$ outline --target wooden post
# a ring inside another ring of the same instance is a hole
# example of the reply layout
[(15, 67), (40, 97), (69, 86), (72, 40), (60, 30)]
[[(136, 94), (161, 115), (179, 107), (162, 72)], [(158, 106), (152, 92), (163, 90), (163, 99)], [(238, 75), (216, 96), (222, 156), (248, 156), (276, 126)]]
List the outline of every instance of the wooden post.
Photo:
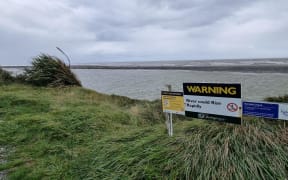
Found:
[[(244, 123), (242, 113), (242, 107), (239, 107), (239, 111), (238, 109), (239, 113), (239, 115), (241, 119), (241, 125), (242, 127)], [(241, 102), (241, 104), (242, 104), (242, 103)]]
[[(172, 117), (172, 113), (166, 113), (166, 122), (165, 122), (167, 127), (168, 133), (169, 136), (173, 136), (173, 132)], [(172, 91), (172, 86), (168, 84), (166, 86), (168, 90), (168, 91)]]
[(173, 124), (172, 117), (172, 113), (169, 113), (170, 119), (169, 117), (170, 123), (170, 136), (173, 136)]

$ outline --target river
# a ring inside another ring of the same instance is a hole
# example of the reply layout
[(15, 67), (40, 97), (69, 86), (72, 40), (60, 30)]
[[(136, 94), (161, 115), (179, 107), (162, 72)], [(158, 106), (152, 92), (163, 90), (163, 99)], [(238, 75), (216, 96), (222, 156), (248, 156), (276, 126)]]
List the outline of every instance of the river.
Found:
[(168, 84), (172, 85), (172, 90), (177, 91), (182, 91), (182, 84), (185, 82), (200, 82), (223, 83), (242, 83), (242, 97), (247, 100), (262, 100), (268, 96), (276, 96), (288, 94), (288, 74), (284, 73), (265, 73), (217, 72), (207, 72), (183, 70), (112, 70), (90, 69), (75, 69), (73, 70), (81, 81), (84, 87), (95, 90), (102, 93), (120, 95), (138, 99), (144, 99), (151, 100), (160, 99), (161, 90), (165, 90), (166, 89), (165, 85)]

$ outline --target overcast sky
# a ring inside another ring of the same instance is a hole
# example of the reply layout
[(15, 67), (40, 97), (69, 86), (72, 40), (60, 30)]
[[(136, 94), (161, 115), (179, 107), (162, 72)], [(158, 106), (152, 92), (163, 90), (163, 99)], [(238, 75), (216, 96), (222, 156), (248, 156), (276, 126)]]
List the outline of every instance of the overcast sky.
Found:
[(253, 58), (274, 57), (288, 57), (288, 0), (80, 0), (1, 0), (0, 5), (0, 65), (25, 65), (30, 63), (32, 58), (42, 53), (46, 53), (66, 59), (56, 48), (57, 46), (64, 50), (72, 59), (72, 64), (123, 61), (182, 60)]

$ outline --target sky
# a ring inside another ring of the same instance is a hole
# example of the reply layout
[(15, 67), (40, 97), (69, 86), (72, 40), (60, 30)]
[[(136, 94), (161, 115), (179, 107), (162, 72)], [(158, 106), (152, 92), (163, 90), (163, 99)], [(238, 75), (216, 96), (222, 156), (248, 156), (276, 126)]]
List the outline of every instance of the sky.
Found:
[(65, 60), (65, 56), (55, 48), (60, 47), (70, 58), (73, 64), (81, 64), (105, 62), (146, 61), (175, 60), (235, 59), (250, 58), (288, 57), (288, 0), (152, 0), (1, 0), (0, 5), (0, 65), (28, 65), (32, 59), (41, 53), (53, 55)]

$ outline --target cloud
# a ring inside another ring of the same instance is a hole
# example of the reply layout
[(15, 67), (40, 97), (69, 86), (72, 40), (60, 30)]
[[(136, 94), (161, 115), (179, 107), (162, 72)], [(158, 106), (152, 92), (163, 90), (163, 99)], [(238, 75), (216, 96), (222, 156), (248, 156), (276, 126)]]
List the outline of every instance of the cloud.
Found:
[(75, 0), (7, 0), (0, 3), (0, 54), (1, 64), (27, 64), (35, 56), (42, 52), (60, 56), (55, 47), (59, 46), (72, 57), (74, 63), (81, 63), (105, 61), (154, 60), (193, 59), (241, 58), (258, 57), (287, 57), (288, 39), (286, 33), (288, 29), (288, 2), (284, 0), (273, 1), (269, 0), (241, 0), (237, 1), (223, 0), (131, 0), (100, 0), (96, 1), (90, 0), (79, 1)]

